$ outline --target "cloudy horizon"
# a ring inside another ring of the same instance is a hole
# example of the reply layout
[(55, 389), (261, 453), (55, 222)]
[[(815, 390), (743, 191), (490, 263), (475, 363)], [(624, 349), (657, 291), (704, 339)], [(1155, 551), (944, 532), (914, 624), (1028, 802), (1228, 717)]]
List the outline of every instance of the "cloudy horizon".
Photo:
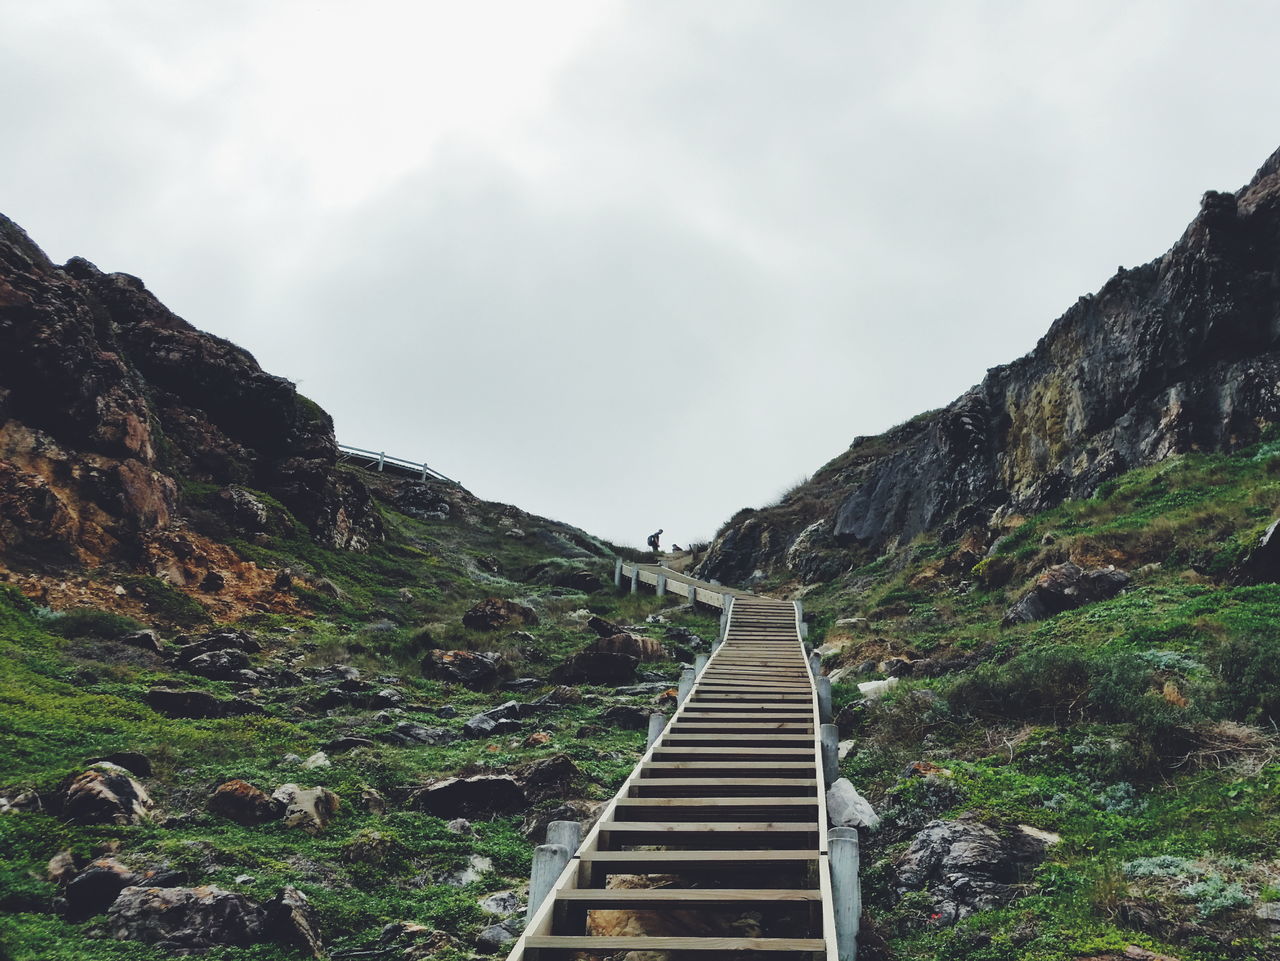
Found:
[(231, 1), (221, 4), (0, 0), (0, 115), (8, 142), (0, 157), (1, 208), (59, 263), (75, 255), (141, 277), (169, 308), (199, 328), (238, 343), (333, 414), (340, 442), (429, 463), (473, 491), (635, 546), (660, 526), (668, 543), (705, 539), (737, 509), (769, 502), (863, 435), (950, 402), (994, 367), (1026, 353), (1060, 313), (1115, 272), (1161, 256), (1194, 216), (1204, 189), (1237, 190), (1280, 143), (1280, 94), (1272, 75), (1280, 21), (1268, 3), (999, 4), (907, 2), (886, 10), (833, 2), (401, 2)]

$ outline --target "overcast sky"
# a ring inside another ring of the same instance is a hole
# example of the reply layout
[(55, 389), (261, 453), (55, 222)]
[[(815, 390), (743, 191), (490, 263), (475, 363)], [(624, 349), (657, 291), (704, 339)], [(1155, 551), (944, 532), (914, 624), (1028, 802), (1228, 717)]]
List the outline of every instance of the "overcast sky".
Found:
[(862, 2), (699, 0), (365, 0), (361, 3), (282, 0), (0, 0), (0, 206), (59, 262), (79, 253), (105, 269), (134, 273), (191, 324), (239, 343), (334, 414), (340, 441), (426, 462), (475, 491), (637, 546), (657, 526), (668, 543), (708, 537), (737, 508), (766, 504), (863, 435), (951, 401), (992, 367), (1026, 353), (1058, 314), (1116, 270), (1158, 257), (1178, 238), (1206, 188), (1237, 189), (1280, 143), (1280, 13), (1273, 2)]

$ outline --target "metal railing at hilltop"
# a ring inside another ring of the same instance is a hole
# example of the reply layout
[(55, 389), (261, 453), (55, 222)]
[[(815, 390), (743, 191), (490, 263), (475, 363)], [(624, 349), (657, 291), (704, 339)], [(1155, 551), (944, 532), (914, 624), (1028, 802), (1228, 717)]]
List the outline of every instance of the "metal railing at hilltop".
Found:
[(383, 472), (385, 468), (390, 467), (397, 471), (405, 471), (418, 475), (419, 479), (425, 481), (429, 478), (460, 486), (458, 482), (432, 469), (425, 463), (418, 463), (391, 456), (384, 451), (371, 451), (342, 444), (338, 444), (340, 455), (339, 461), (353, 461), (358, 462), (367, 469)]

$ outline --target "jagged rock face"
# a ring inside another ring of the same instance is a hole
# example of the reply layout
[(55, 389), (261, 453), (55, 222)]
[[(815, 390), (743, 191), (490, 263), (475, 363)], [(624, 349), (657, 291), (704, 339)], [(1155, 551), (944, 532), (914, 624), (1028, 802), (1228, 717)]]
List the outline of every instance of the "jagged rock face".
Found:
[(275, 494), (323, 542), (339, 548), (363, 549), (382, 534), (368, 489), (335, 471), (337, 452), (331, 419), (284, 379), (263, 372), (251, 355), (231, 343), (196, 330), (161, 304), (138, 279), (124, 274), (105, 274), (78, 257), (59, 268), (12, 222), (0, 215), (0, 518), (0, 556), (26, 564), (60, 566), (143, 559), (151, 536), (174, 528), (178, 518), (178, 477), (224, 485), (247, 484)]
[(776, 507), (739, 514), (718, 537), (697, 573), (731, 582), (745, 581), (758, 569), (786, 568), (807, 581), (825, 580), (847, 570), (856, 559), (903, 544), (924, 531), (951, 537), (1092, 493), (1100, 483), (1124, 471), (1182, 452), (1231, 449), (1257, 441), (1263, 426), (1280, 420), (1280, 154), (1279, 150), (1237, 194), (1207, 193), (1198, 216), (1168, 254), (1140, 268), (1120, 271), (1097, 294), (1083, 297), (1056, 321), (1030, 354), (989, 372), (983, 381), (945, 409), (926, 414), (879, 437), (861, 438)]

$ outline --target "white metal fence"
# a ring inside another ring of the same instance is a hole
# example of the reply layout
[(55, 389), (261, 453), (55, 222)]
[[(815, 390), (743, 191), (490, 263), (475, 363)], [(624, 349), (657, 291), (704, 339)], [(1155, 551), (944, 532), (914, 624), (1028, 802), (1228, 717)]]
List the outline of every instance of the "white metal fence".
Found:
[(434, 479), (457, 485), (458, 482), (432, 469), (425, 463), (418, 463), (391, 456), (384, 451), (371, 451), (338, 443), (340, 454), (340, 461), (354, 461), (369, 469), (381, 472), (388, 466), (400, 471), (406, 471), (417, 474), (421, 480)]

